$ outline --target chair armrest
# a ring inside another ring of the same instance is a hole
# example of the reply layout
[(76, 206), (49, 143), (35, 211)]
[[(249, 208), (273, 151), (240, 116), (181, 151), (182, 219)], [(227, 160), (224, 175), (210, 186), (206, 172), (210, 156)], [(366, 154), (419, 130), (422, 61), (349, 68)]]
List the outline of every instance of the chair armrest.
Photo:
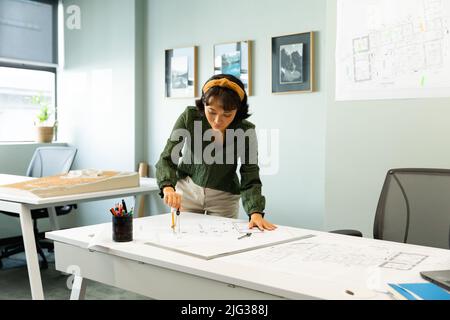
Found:
[(335, 231), (330, 231), (330, 233), (334, 233), (339, 234), (351, 236), (362, 237), (363, 235), (360, 231), (356, 230), (333, 230)]
[(0, 211), (0, 214), (4, 214), (8, 216), (15, 217), (17, 218), (21, 216), (17, 213), (8, 212), (4, 211)]

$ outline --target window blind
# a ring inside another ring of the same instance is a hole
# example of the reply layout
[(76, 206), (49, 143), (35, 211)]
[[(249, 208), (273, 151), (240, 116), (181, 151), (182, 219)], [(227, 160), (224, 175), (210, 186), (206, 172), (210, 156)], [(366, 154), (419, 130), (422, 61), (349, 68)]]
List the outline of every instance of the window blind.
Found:
[(58, 64), (57, 49), (57, 9), (58, 1), (45, 0), (41, 1), (19, 0), (0, 0), (0, 58), (18, 60), (23, 60), (37, 63)]

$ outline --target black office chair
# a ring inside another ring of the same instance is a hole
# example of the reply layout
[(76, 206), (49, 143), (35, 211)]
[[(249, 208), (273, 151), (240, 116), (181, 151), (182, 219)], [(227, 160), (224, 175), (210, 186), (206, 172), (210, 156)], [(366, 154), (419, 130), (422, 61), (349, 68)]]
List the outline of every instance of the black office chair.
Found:
[[(386, 178), (381, 192), (376, 211), (373, 229), (373, 237), (377, 239), (449, 249), (450, 247), (450, 170), (444, 169), (392, 169), (387, 172)], [(362, 236), (361, 232), (354, 230), (337, 230), (331, 232), (355, 236)]]
[[(40, 178), (41, 177), (54, 175), (62, 173), (67, 173), (70, 169), (73, 163), (77, 149), (72, 147), (41, 147), (36, 149), (28, 168), (26, 176)], [(44, 241), (44, 234), (39, 234), (37, 226), (37, 220), (49, 217), (48, 210), (45, 208), (39, 209), (31, 210), (36, 241), (36, 246), (38, 253), (41, 258), (41, 269), (48, 269), (48, 262), (44, 254), (43, 249), (53, 250), (53, 243)], [(15, 240), (10, 244), (3, 248), (0, 254), (0, 269), (2, 266), (2, 259), (24, 251), (23, 240), (21, 236), (19, 241)], [(77, 208), (76, 204), (56, 207), (55, 208), (57, 216), (65, 215)], [(0, 211), (3, 214), (14, 217), (19, 218), (19, 214), (10, 212)]]

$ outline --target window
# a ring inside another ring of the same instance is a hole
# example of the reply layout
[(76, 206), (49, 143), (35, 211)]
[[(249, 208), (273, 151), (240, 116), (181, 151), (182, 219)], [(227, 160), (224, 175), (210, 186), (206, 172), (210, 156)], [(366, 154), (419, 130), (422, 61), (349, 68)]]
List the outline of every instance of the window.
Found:
[(58, 57), (58, 0), (0, 0), (0, 142), (18, 142), (35, 141), (36, 134), (34, 125), (40, 106), (32, 102), (32, 96), (41, 96), (49, 105), (51, 112), (51, 121), (56, 120), (56, 80)]
[(56, 76), (55, 72), (39, 70), (24, 69), (4, 67), (0, 67), (0, 141), (5, 142), (24, 141), (34, 141), (36, 136), (35, 132), (34, 123), (37, 119), (36, 117), (40, 107), (32, 102), (32, 96), (42, 96), (44, 100), (49, 102), (51, 114), (50, 122), (55, 121), (55, 84)]

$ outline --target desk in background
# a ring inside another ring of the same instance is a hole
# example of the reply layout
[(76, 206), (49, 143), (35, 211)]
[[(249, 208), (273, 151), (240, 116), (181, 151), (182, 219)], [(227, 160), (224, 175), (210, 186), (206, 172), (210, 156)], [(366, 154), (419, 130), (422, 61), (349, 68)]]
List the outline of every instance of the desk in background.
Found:
[[(50, 208), (49, 213), (50, 220), (53, 220), (52, 224), (56, 224), (56, 214), (53, 207), (77, 203), (115, 198), (120, 198), (130, 196), (134, 196), (136, 205), (138, 201), (137, 197), (160, 190), (157, 186), (156, 179), (148, 178), (141, 178), (139, 187), (113, 190), (91, 193), (76, 194), (72, 195), (47, 198), (41, 198), (18, 196), (13, 192), (3, 191), (0, 192), (0, 210), (5, 211), (12, 212), (20, 214), (20, 221), (25, 250), (29, 278), (32, 296), (33, 299), (44, 299), (44, 296), (37, 254), (31, 213), (31, 209)], [(0, 185), (15, 183), (33, 179), (28, 177), (7, 175), (0, 174)]]

